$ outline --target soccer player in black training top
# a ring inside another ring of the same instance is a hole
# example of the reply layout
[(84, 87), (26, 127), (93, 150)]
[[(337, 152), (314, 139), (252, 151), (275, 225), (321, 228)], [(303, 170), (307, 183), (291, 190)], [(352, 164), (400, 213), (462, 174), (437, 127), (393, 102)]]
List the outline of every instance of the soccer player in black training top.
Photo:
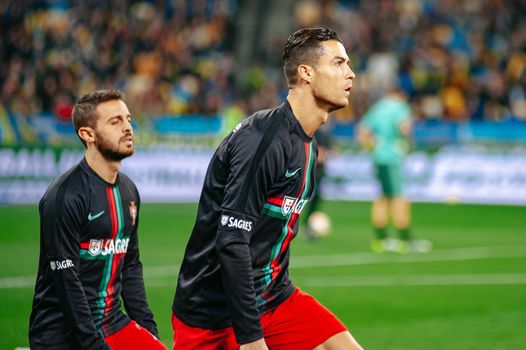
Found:
[(334, 31), (326, 28), (306, 28), (297, 31), (289, 37), (283, 55), (284, 70), (289, 86), (287, 100), (276, 108), (257, 112), (240, 123), (218, 147), (209, 165), (199, 203), (196, 221), (188, 243), (179, 275), (173, 306), (174, 350), (251, 349), (361, 349), (345, 326), (329, 311), (308, 294), (301, 291), (292, 283), (288, 275), (289, 245), (297, 233), (299, 215), (311, 195), (315, 179), (317, 150), (313, 134), (327, 119), (330, 112), (346, 106), (355, 75), (349, 66), (349, 59), (343, 44)]
[[(29, 330), (31, 350), (108, 349), (167, 349), (157, 338), (157, 328), (146, 300), (141, 263), (139, 257), (137, 231), (140, 202), (139, 194), (133, 182), (119, 171), (122, 159), (132, 155), (134, 147), (130, 113), (119, 92), (115, 90), (99, 90), (84, 96), (77, 101), (73, 110), (73, 121), (75, 129), (86, 149), (85, 158), (77, 165), (57, 178), (50, 186), (39, 203), (40, 221), (40, 257)], [(121, 296), (127, 315), (121, 311)]]

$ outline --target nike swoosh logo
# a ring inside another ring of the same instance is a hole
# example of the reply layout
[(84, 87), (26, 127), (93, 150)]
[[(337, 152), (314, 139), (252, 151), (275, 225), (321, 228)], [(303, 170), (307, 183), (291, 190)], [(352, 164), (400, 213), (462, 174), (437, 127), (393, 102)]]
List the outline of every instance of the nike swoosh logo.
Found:
[(89, 212), (88, 219), (90, 221), (94, 220), (96, 219), (105, 213), (105, 211), (102, 211), (98, 213), (94, 215), (93, 215), (90, 213)]
[(298, 172), (300, 169), (301, 171), (301, 167), (299, 168), (294, 171), (290, 172), (288, 168), (286, 171), (285, 176), (288, 178), (295, 176)]

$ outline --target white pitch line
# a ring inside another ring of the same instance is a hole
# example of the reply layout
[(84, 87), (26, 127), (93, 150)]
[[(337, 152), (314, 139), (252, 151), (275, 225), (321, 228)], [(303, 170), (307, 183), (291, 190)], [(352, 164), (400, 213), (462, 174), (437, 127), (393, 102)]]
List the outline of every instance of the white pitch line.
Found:
[[(486, 247), (464, 248), (445, 250), (438, 250), (425, 254), (419, 254), (415, 253), (406, 255), (390, 254), (377, 254), (368, 252), (328, 255), (301, 256), (291, 257), (290, 269), (300, 269), (318, 267), (325, 267), (348, 266), (393, 263), (434, 262), (472, 260), (496, 258), (517, 258), (526, 257), (526, 246), (499, 246), (497, 247)], [(180, 265), (167, 265), (154, 267), (145, 268), (145, 276), (148, 278), (158, 278), (176, 276), (179, 270)]]
[(26, 288), (32, 286), (34, 286), (35, 280), (35, 276), (31, 275), (29, 276), (23, 276), (15, 277), (1, 278), (0, 281), (0, 289), (15, 288)]
[(331, 255), (306, 256), (298, 257), (291, 257), (291, 268), (333, 267), (338, 266), (369, 265), (373, 264), (396, 263), (430, 262), (453, 261), (472, 260), (494, 258), (507, 258), (526, 257), (526, 246), (498, 246), (496, 247), (485, 247), (463, 248), (443, 250), (436, 250), (425, 254), (419, 253), (415, 253), (404, 255), (391, 254), (359, 253), (355, 253)]
[[(496, 258), (517, 258), (526, 257), (526, 246), (521, 245), (517, 246), (502, 246), (465, 248), (436, 250), (426, 254), (420, 254), (414, 253), (405, 255), (391, 254), (378, 254), (367, 252), (330, 255), (300, 256), (292, 257), (290, 269), (298, 269), (318, 267), (326, 267), (347, 266), (381, 264), (388, 263), (392, 264), (397, 263), (432, 262), (474, 260)], [(151, 279), (177, 276), (180, 264), (148, 267), (144, 267), (144, 274), (146, 279)], [(34, 286), (35, 280), (35, 276), (24, 276), (0, 278), (0, 289), (15, 288), (25, 288)]]

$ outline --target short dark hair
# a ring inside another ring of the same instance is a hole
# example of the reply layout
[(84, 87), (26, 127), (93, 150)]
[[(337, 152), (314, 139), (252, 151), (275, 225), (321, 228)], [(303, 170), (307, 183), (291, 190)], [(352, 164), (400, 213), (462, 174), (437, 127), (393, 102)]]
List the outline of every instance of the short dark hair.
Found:
[(324, 53), (320, 43), (329, 40), (336, 40), (343, 43), (335, 31), (329, 28), (303, 28), (296, 31), (289, 36), (282, 55), (283, 67), (284, 71), (289, 87), (295, 85), (297, 82), (297, 68), (302, 64), (306, 64), (315, 67), (319, 57)]
[(123, 95), (120, 91), (113, 89), (106, 89), (102, 90), (96, 90), (83, 96), (77, 100), (73, 108), (72, 115), (72, 121), (76, 132), (84, 146), (86, 146), (85, 141), (78, 134), (78, 130), (82, 127), (88, 126), (94, 129), (98, 118), (97, 107), (101, 103), (113, 100), (123, 100)]

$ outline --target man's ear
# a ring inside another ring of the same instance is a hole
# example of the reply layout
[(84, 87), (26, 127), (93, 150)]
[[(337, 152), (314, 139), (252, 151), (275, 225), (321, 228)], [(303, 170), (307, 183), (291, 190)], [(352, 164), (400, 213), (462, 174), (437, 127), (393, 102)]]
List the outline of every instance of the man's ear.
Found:
[(311, 83), (314, 72), (313, 68), (311, 66), (304, 64), (300, 65), (299, 65), (297, 70), (298, 76), (301, 80), (303, 80), (308, 83)]
[(78, 134), (81, 139), (87, 144), (89, 143), (93, 143), (95, 140), (95, 133), (93, 129), (90, 127), (86, 126), (84, 127), (80, 127), (78, 130)]

